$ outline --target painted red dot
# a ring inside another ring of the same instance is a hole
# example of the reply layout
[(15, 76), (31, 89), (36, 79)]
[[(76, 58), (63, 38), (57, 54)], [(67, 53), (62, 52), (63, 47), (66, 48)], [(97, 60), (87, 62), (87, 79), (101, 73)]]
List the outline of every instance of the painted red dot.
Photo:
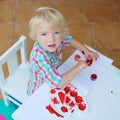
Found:
[(72, 107), (76, 105), (75, 104), (72, 100), (69, 105), (70, 106)]
[(68, 103), (69, 103), (71, 99), (70, 98), (69, 96), (66, 96), (66, 98), (65, 102)]
[(62, 106), (61, 109), (62, 112), (68, 112), (68, 109), (64, 106)]
[(56, 92), (56, 90), (55, 89), (51, 89), (50, 92), (51, 94), (55, 94)]
[(75, 91), (71, 91), (70, 94), (70, 96), (75, 97), (79, 94)]
[(92, 66), (91, 65), (93, 61), (93, 59), (91, 58), (87, 58), (86, 61), (88, 66)]
[(77, 103), (83, 102), (83, 98), (80, 96), (76, 96), (75, 99)]
[(70, 91), (70, 86), (66, 86), (64, 89), (64, 90), (67, 95)]
[(85, 54), (83, 50), (82, 52), (83, 56)]
[(76, 55), (75, 55), (74, 59), (75, 61), (79, 61), (80, 59), (80, 55), (78, 54)]
[(83, 111), (86, 109), (86, 104), (82, 103), (81, 102), (78, 106), (79, 109)]
[(95, 81), (97, 79), (97, 75), (95, 74), (91, 74), (91, 80)]

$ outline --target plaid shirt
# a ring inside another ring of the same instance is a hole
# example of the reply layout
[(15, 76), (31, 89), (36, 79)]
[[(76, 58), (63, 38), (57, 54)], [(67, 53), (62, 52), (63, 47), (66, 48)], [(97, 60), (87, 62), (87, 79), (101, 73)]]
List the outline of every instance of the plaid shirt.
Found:
[(35, 42), (32, 50), (30, 56), (30, 70), (29, 68), (30, 74), (30, 80), (28, 82), (28, 86), (27, 91), (28, 95), (30, 95), (39, 88), (39, 86), (45, 82), (49, 82), (52, 85), (57, 87), (61, 81), (62, 80), (62, 76), (57, 72), (57, 68), (62, 64), (62, 62), (63, 46), (70, 46), (72, 38), (71, 36), (68, 36), (63, 38), (61, 43), (56, 52), (57, 53), (52, 53), (42, 48), (38, 42), (38, 41)]

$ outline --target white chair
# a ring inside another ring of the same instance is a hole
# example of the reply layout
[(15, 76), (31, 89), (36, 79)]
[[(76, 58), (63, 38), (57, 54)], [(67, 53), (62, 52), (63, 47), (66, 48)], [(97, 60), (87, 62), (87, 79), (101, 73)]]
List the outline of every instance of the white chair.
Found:
[[(2, 55), (0, 57), (0, 87), (2, 95), (6, 105), (9, 105), (9, 102), (12, 102), (18, 106), (20, 106), (28, 97), (26, 91), (27, 86), (27, 82), (29, 78), (29, 63), (27, 59), (27, 51), (26, 38), (25, 36), (21, 36), (17, 42)], [(3, 70), (3, 65), (7, 63), (8, 69), (9, 74), (7, 78), (5, 78), (5, 74)], [(18, 56), (17, 52), (20, 51), (21, 55), (20, 53), (21, 62), (22, 63), (18, 64)]]

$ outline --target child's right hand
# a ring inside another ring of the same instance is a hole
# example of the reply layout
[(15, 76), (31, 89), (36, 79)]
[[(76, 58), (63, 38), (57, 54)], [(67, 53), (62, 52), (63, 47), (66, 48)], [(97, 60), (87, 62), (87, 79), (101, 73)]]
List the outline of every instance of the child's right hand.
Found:
[(81, 60), (80, 59), (76, 65), (77, 69), (81, 70), (82, 69), (88, 66), (86, 62), (86, 61)]

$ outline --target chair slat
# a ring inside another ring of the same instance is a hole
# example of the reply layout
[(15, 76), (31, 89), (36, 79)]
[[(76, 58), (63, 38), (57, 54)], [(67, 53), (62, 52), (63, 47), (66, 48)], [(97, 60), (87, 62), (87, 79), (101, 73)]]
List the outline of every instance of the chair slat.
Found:
[[(15, 75), (13, 74), (17, 71), (18, 67), (18, 60), (16, 52), (15, 54), (11, 56), (7, 62), (8, 66), (8, 68), (10, 76)], [(14, 68), (14, 69), (13, 70), (13, 68)]]

